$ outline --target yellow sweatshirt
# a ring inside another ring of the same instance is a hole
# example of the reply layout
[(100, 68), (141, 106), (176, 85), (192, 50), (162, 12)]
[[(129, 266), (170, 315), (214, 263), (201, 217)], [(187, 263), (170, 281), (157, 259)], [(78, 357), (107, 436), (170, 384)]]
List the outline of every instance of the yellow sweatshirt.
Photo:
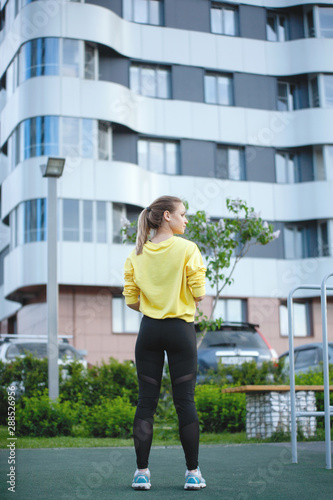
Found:
[(201, 254), (196, 244), (183, 238), (173, 236), (159, 243), (145, 242), (142, 254), (136, 255), (135, 248), (125, 262), (125, 284), (123, 293), (127, 304), (133, 304), (138, 302), (140, 295), (140, 311), (145, 315), (155, 319), (174, 318), (179, 318), (189, 322), (193, 322), (196, 307), (194, 297), (199, 297), (205, 295), (205, 269)]

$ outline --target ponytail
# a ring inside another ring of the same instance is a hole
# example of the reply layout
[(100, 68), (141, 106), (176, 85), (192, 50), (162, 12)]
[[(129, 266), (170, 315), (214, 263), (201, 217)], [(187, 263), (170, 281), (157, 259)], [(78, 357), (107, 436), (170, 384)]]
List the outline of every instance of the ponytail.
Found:
[(142, 253), (144, 244), (147, 242), (151, 229), (156, 230), (160, 227), (163, 221), (163, 216), (165, 211), (172, 213), (176, 210), (178, 204), (183, 202), (180, 198), (171, 196), (163, 196), (158, 198), (149, 206), (144, 209), (140, 214), (138, 220), (138, 225), (136, 241), (136, 254), (139, 255)]

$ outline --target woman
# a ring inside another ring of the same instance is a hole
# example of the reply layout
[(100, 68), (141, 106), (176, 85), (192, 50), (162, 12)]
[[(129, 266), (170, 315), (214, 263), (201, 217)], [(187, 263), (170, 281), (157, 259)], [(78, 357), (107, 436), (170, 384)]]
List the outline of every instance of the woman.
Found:
[[(194, 397), (197, 363), (196, 335), (194, 327), (194, 316), (197, 302), (201, 301), (205, 294), (205, 269), (199, 249), (193, 242), (174, 236), (183, 234), (187, 223), (185, 207), (180, 198), (169, 196), (162, 196), (141, 212), (138, 222), (136, 246), (125, 262), (125, 284), (123, 293), (130, 308), (142, 312), (143, 316), (135, 348), (135, 355), (139, 387), (139, 395), (133, 428), (134, 441), (137, 459), (137, 466), (132, 485), (134, 489), (151, 489), (150, 472), (148, 468), (148, 461), (153, 435), (153, 417), (158, 403), (164, 360), (164, 351), (167, 352), (175, 407), (178, 415), (180, 439), (184, 450), (187, 468), (184, 489), (199, 489), (207, 486), (198, 466), (199, 434), (199, 424), (195, 406)], [(153, 238), (148, 240), (151, 229), (155, 231)]]

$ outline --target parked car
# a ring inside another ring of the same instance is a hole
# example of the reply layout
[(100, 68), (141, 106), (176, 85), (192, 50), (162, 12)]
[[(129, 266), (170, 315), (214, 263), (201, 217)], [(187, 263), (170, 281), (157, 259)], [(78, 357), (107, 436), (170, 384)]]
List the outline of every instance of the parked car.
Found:
[[(29, 339), (28, 337), (20, 336), (21, 337), (16, 339), (5, 337), (0, 340), (0, 360), (6, 363), (8, 363), (18, 357), (24, 357), (26, 352), (31, 353), (38, 358), (47, 358), (47, 339)], [(80, 361), (86, 369), (87, 367), (87, 361), (83, 358), (87, 355), (87, 351), (77, 349), (71, 345), (66, 341), (60, 341), (58, 345), (59, 347), (59, 354), (58, 365), (64, 365), (76, 360)]]
[(217, 369), (219, 362), (228, 365), (239, 365), (245, 362), (255, 361), (259, 366), (264, 361), (278, 361), (278, 355), (258, 329), (258, 324), (229, 322), (223, 324), (217, 331), (207, 331), (198, 349), (198, 380), (210, 369)]
[[(311, 370), (315, 371), (318, 370), (322, 370), (323, 352), (323, 348), (322, 343), (311, 343), (309, 344), (305, 344), (294, 348), (295, 366), (295, 373), (305, 373)], [(284, 360), (284, 370), (289, 373), (289, 364), (290, 360), (289, 355), (289, 351), (287, 351), (278, 358)], [(328, 343), (328, 351), (329, 363), (333, 364), (333, 343)]]

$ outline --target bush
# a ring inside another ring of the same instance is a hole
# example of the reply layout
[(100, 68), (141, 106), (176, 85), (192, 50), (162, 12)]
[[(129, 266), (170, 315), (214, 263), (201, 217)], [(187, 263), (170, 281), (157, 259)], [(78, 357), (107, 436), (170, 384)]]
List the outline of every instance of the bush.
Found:
[(244, 431), (246, 427), (246, 401), (245, 394), (234, 393), (228, 394), (222, 394), (221, 387), (210, 385), (197, 385), (195, 396), (196, 405), (200, 423), (202, 427), (202, 432), (210, 432), (217, 433), (226, 431), (231, 432), (237, 432)]
[(50, 400), (47, 390), (44, 394), (40, 394), (29, 398), (25, 396), (22, 399), (22, 405), (17, 408), (16, 417), (17, 434), (22, 436), (25, 435), (40, 437), (52, 437), (60, 435), (70, 435), (73, 423), (73, 411), (71, 410), (69, 402), (62, 403)]
[(114, 399), (115, 400), (109, 401), (103, 398), (100, 404), (92, 407), (86, 417), (84, 426), (89, 433), (90, 434), (96, 437), (120, 437), (124, 438), (129, 437), (132, 433), (133, 421), (135, 412), (135, 408), (131, 404), (128, 399), (119, 396)]

